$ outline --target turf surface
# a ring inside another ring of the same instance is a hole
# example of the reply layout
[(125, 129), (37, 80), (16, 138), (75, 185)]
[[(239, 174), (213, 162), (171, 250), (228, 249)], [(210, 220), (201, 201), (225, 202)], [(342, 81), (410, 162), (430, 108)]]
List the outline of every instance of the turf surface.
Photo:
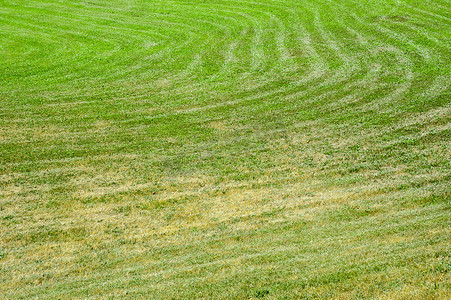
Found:
[(0, 0), (0, 298), (106, 298), (110, 297), (191, 298), (331, 298), (450, 299), (450, 197), (451, 2), (447, 0), (340, 0), (209, 1), (79, 0)]

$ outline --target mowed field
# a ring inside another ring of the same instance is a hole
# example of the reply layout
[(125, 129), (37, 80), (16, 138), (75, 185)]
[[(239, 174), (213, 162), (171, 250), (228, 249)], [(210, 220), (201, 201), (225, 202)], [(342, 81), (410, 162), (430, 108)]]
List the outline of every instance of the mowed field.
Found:
[(451, 2), (447, 0), (223, 0), (59, 0), (0, 0), (0, 299), (59, 298), (120, 298), (185, 299), (200, 298), (233, 299), (253, 298), (284, 299), (451, 299), (451, 164)]

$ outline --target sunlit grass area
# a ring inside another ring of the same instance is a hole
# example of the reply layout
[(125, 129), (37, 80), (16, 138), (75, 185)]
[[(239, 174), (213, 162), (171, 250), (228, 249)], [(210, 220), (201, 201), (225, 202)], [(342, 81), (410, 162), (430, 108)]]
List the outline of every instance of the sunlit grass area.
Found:
[(180, 299), (205, 298), (228, 299), (259, 298), (278, 299), (450, 299), (451, 104), (451, 4), (450, 0), (410, 1), (378, 0), (170, 1), (138, 0), (0, 1), (0, 298), (125, 298)]

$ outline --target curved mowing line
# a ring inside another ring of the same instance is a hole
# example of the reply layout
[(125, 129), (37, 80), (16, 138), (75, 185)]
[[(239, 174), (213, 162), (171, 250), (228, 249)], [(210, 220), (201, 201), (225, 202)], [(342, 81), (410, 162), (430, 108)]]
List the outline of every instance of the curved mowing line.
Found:
[[(321, 82), (309, 87), (309, 92), (332, 85), (336, 85), (351, 79), (352, 72), (359, 72), (363, 71), (362, 60), (349, 55), (340, 49), (344, 47), (338, 42), (340, 38), (333, 38), (331, 34), (322, 29), (322, 24), (325, 19), (319, 17), (319, 9), (316, 3), (308, 9), (313, 7), (314, 25), (325, 42), (325, 44), (344, 64), (334, 75)], [(272, 95), (279, 93), (287, 92), (292, 93), (291, 98), (308, 94), (304, 91), (296, 91), (301, 85), (304, 86), (311, 81), (309, 79), (318, 80), (324, 73), (324, 69), (331, 69), (325, 65), (329, 61), (320, 55), (316, 55), (322, 62), (317, 63), (312, 66), (310, 73), (302, 74), (301, 79), (294, 80), (291, 86), (264, 93), (260, 95), (250, 96), (244, 99), (222, 103), (204, 107), (203, 109), (214, 108), (223, 105), (229, 105)], [(268, 72), (263, 73), (266, 78), (271, 78), (275, 76), (285, 77), (291, 73), (283, 70), (287, 69), (286, 64), (289, 56), (287, 48), (285, 45), (286, 36), (285, 32), (288, 31), (282, 21), (272, 13), (264, 13), (276, 22), (278, 30), (276, 32), (274, 43), (279, 52), (278, 59), (279, 71), (275, 72)], [(247, 78), (255, 73), (256, 69), (263, 64), (265, 60), (263, 52), (258, 50), (271, 45), (262, 45), (258, 32), (262, 32), (261, 28), (254, 36), (255, 37), (252, 49), (252, 64), (249, 72), (244, 73), (241, 79)], [(201, 70), (202, 64), (202, 54), (194, 54), (193, 59), (184, 70), (182, 69), (177, 73), (173, 74), (169, 78), (173, 80), (183, 80)], [(402, 35), (377, 25), (377, 30), (393, 39), (400, 40), (409, 45), (412, 45), (425, 60), (430, 60), (430, 55), (428, 49), (417, 45), (408, 40)], [(227, 69), (227, 63), (223, 65), (217, 73), (210, 76), (210, 82), (215, 85), (220, 84), (230, 85), (234, 84), (223, 80), (218, 83), (218, 79), (224, 77), (219, 75)], [(177, 58), (171, 57), (171, 53), (177, 50), (171, 49), (164, 54), (160, 52), (153, 55), (154, 58), (167, 59), (166, 63), (174, 62)], [(193, 44), (195, 40), (196, 32), (202, 32), (191, 25), (190, 26), (193, 30), (191, 39), (185, 41), (183, 45), (176, 47), (176, 49), (183, 49)], [(185, 22), (190, 22), (193, 18), (185, 18), (184, 22), (172, 23), (175, 27), (170, 30), (175, 30), (186, 31), (177, 27)], [(206, 49), (213, 44), (204, 40), (198, 49)], [(393, 95), (397, 98), (409, 89), (405, 87), (400, 89)], [(354, 31), (360, 38), (359, 43), (366, 43), (368, 39), (363, 37), (362, 34)], [(408, 64), (404, 63), (406, 67), (407, 80), (413, 80), (412, 74), (407, 71), (409, 69)], [(303, 45), (309, 50), (311, 54), (315, 55), (309, 41)], [(204, 80), (199, 83), (193, 85), (192, 87), (197, 88), (201, 87), (206, 81)], [(333, 6), (328, 4), (327, 9), (321, 10), (332, 12)], [(351, 28), (343, 23), (344, 29), (352, 32)], [(389, 50), (399, 56), (406, 55), (399, 52)], [(365, 66), (367, 74), (373, 74), (373, 72)], [(114, 77), (123, 76), (124, 72), (119, 72)], [(220, 27), (217, 24), (206, 21), (205, 23)], [(235, 42), (232, 42), (229, 47), (235, 48)], [(260, 24), (256, 24), (252, 27), (258, 27), (262, 28)], [(279, 6), (279, 12), (286, 8)], [(334, 18), (338, 23), (342, 23), (335, 16)], [(230, 61), (230, 59), (224, 58), (223, 62)], [(263, 85), (270, 83), (264, 80)], [(369, 55), (374, 56), (374, 53), (369, 52)], [(392, 99), (392, 97), (382, 98), (383, 99)], [(212, 12), (219, 12), (215, 8)], [(299, 27), (294, 31), (299, 32)], [(146, 69), (141, 65), (140, 69)], [(264, 6), (273, 8), (275, 6)], [(193, 111), (193, 109), (189, 109), (186, 111)], [(229, 9), (236, 9), (234, 6)], [(248, 2), (254, 4), (257, 2)], [(227, 37), (222, 38), (225, 41)], [(172, 66), (169, 64), (168, 69)], [(362, 83), (363, 79), (358, 82)], [(365, 78), (369, 78), (366, 74)], [(317, 45), (318, 48), (322, 46)], [(194, 111), (199, 110), (195, 108)]]

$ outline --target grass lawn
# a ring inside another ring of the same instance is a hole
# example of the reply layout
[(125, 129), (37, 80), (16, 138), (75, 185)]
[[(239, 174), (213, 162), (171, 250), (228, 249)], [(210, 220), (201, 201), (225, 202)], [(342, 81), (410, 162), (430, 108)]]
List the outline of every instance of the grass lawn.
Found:
[(0, 299), (133, 298), (170, 299), (214, 298), (219, 299), (451, 299), (451, 2), (447, 0), (226, 0), (0, 0)]

